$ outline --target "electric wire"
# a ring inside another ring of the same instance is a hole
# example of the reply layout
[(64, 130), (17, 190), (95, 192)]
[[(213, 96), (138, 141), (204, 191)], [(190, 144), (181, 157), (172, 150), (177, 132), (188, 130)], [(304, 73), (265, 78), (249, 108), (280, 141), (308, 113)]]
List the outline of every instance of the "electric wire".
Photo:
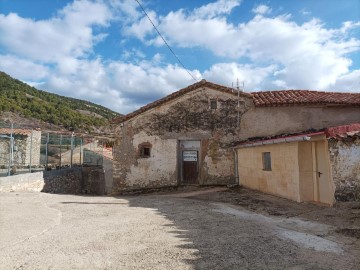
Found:
[(180, 59), (175, 53), (167, 42), (163, 36), (157, 28), (147, 13), (143, 7), (140, 3), (139, 0), (135, 0), (138, 4), (141, 9), (152, 25), (167, 47), (177, 60), (180, 64), (186, 71), (192, 79), (196, 82), (198, 82), (198, 81), (189, 71), (185, 66)]

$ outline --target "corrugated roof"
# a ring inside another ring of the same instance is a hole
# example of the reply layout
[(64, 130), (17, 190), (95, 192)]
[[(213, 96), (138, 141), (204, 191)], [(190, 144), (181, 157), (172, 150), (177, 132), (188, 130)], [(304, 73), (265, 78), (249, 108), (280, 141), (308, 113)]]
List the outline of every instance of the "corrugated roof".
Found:
[(279, 91), (269, 91), (253, 92), (254, 102), (255, 106), (259, 107), (270, 106), (282, 106), (320, 104), (348, 105), (360, 105), (360, 93), (349, 93), (329, 92), (306, 90), (281, 90)]
[[(239, 93), (231, 88), (203, 80), (201, 81), (181, 89), (165, 97), (148, 104), (133, 112), (123, 116), (113, 119), (113, 123), (120, 123), (130, 119), (137, 115), (156, 107), (183, 95), (190, 92), (200, 88), (201, 87), (206, 87), (226, 93), (236, 95)], [(249, 97), (247, 98), (252, 98), (251, 94), (243, 92), (240, 92), (240, 96)]]

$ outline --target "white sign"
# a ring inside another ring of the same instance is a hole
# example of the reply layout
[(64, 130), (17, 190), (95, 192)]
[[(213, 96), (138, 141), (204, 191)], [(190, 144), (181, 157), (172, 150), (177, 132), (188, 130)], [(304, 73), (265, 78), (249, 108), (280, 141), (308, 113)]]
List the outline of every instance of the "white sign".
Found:
[(183, 151), (183, 161), (197, 161), (197, 151)]

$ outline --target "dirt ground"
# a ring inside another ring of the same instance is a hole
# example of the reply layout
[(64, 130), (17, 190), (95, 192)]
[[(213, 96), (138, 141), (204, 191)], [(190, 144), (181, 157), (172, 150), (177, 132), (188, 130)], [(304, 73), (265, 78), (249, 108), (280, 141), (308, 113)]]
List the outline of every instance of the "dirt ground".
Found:
[(45, 194), (46, 193), (0, 193), (0, 269), (360, 269), (360, 245), (359, 241), (360, 217), (360, 203), (343, 203), (331, 208), (309, 204), (301, 204), (240, 188), (229, 189), (221, 188), (186, 188), (175, 192), (157, 193), (133, 196), (103, 197)]

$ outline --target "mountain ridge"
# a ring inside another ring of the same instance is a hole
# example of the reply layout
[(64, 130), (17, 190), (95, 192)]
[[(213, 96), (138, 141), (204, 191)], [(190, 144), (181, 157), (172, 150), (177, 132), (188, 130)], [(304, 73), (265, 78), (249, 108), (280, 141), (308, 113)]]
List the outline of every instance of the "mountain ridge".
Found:
[(87, 101), (75, 98), (67, 97), (37, 89), (19, 80), (12, 77), (4, 72), (0, 71), (0, 111), (3, 115), (6, 112), (11, 112), (26, 118), (33, 118), (52, 125), (64, 127), (64, 129), (74, 131), (83, 131), (92, 132), (103, 126), (108, 126), (109, 120), (122, 115), (103, 106)]

